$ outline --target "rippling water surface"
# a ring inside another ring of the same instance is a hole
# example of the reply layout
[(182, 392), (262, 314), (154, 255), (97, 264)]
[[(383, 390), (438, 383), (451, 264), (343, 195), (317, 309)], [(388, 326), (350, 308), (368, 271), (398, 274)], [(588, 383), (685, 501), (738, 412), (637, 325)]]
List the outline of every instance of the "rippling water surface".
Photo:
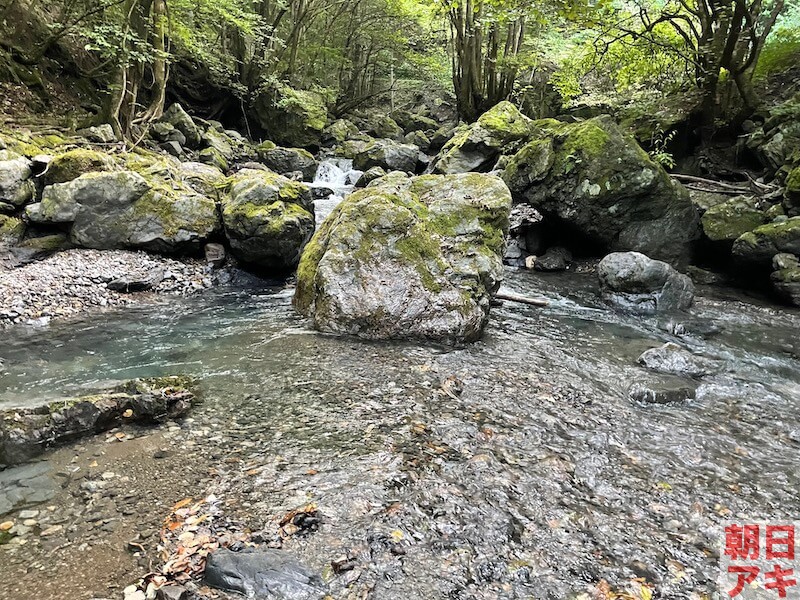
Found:
[[(621, 589), (640, 577), (666, 598), (715, 593), (720, 524), (727, 518), (796, 518), (800, 512), (800, 425), (799, 312), (706, 290), (688, 315), (638, 318), (613, 312), (598, 300), (593, 276), (572, 274), (544, 276), (509, 271), (506, 286), (516, 292), (544, 296), (552, 302), (546, 309), (508, 303), (496, 309), (482, 342), (455, 350), (430, 345), (369, 343), (312, 333), (290, 308), (291, 289), (234, 288), (35, 330), (4, 332), (5, 373), (0, 378), (0, 405), (25, 404), (42, 398), (76, 394), (110, 380), (165, 374), (197, 375), (204, 402), (193, 414), (198, 424), (213, 427), (228, 448), (244, 449), (267, 466), (254, 484), (241, 486), (235, 473), (221, 473), (219, 487), (239, 496), (247, 514), (266, 516), (313, 499), (324, 516), (322, 530), (296, 542), (295, 552), (318, 569), (348, 547), (370, 558), (360, 581), (375, 598), (564, 597), (604, 578)], [(720, 371), (697, 382), (645, 372), (635, 361), (642, 351), (671, 340), (719, 363)], [(628, 387), (637, 380), (654, 385), (697, 385), (694, 399), (678, 404), (639, 404), (628, 399)], [(461, 394), (441, 391), (442, 382), (453, 376), (464, 382)]]

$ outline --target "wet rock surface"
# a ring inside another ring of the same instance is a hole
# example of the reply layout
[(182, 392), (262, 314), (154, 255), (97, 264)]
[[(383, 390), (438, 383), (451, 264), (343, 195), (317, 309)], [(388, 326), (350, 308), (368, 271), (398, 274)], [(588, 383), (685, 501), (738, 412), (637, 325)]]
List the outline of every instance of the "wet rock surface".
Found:
[(686, 349), (674, 343), (667, 343), (662, 346), (645, 351), (638, 359), (639, 363), (646, 368), (654, 371), (679, 375), (685, 375), (695, 378), (699, 378), (712, 372), (717, 368), (712, 361), (695, 355)]
[(598, 274), (602, 293), (609, 302), (621, 308), (643, 313), (648, 313), (686, 309), (692, 304), (694, 296), (694, 285), (689, 277), (678, 272), (665, 262), (654, 260), (640, 253), (634, 252), (620, 252), (607, 255), (598, 265)]

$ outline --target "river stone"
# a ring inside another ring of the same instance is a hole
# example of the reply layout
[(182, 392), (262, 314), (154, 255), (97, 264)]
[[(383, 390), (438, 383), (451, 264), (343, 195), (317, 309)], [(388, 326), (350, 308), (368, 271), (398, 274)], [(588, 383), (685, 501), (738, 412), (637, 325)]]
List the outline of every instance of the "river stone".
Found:
[(268, 144), (263, 144), (257, 148), (259, 158), (268, 168), (277, 173), (283, 174), (298, 171), (302, 173), (303, 180), (308, 181), (312, 181), (319, 165), (312, 154), (306, 150), (297, 148), (290, 148), (278, 147), (270, 143)]
[(695, 386), (678, 383), (665, 383), (655, 384), (639, 382), (635, 382), (630, 387), (628, 392), (629, 398), (637, 402), (656, 404), (668, 404), (684, 402), (695, 398), (697, 388)]
[(572, 253), (565, 248), (558, 246), (548, 248), (544, 255), (536, 257), (533, 266), (534, 270), (547, 272), (560, 271), (566, 270), (572, 262), (573, 258)]
[(6, 247), (15, 246), (21, 241), (25, 233), (25, 225), (23, 221), (17, 218), (0, 214), (0, 248)]
[(331, 146), (356, 137), (360, 134), (358, 128), (350, 121), (346, 119), (338, 119), (326, 127), (322, 134), (322, 140), (323, 144)]
[(185, 145), (189, 148), (195, 149), (199, 147), (202, 139), (202, 131), (183, 108), (179, 103), (174, 103), (166, 110), (161, 118), (161, 121), (168, 123), (183, 134), (185, 141)]
[(609, 117), (604, 116), (577, 123), (568, 124), (552, 120), (535, 121), (530, 141), (509, 161), (502, 174), (517, 201), (529, 203), (555, 222), (608, 250), (634, 250), (677, 265), (686, 265), (690, 256), (692, 244), (700, 235), (698, 216), (685, 188), (671, 179), (661, 166), (652, 161), (646, 152)]
[(241, 260), (268, 270), (283, 272), (293, 269), (299, 261), (300, 253), (313, 234), (315, 224), (311, 192), (306, 185), (268, 171), (244, 169), (235, 175), (230, 186), (230, 192), (223, 205), (223, 223), (233, 254)]
[(31, 161), (26, 158), (8, 151), (0, 151), (0, 202), (18, 207), (23, 206), (34, 197), (35, 187), (32, 180)]
[(381, 167), (375, 166), (363, 172), (356, 182), (355, 185), (356, 188), (363, 188), (368, 186), (372, 182), (386, 175), (386, 171)]
[[(0, 465), (17, 464), (40, 454), (49, 446), (110, 429), (120, 424), (124, 418), (132, 422), (148, 423), (161, 421), (181, 415), (189, 409), (194, 396), (186, 388), (188, 379), (176, 377), (132, 380), (114, 388), (91, 395), (54, 401), (23, 408), (0, 408)], [(131, 417), (123, 416), (130, 409)]]
[(388, 171), (414, 172), (419, 158), (419, 148), (409, 144), (404, 144), (388, 139), (379, 139), (369, 143), (355, 155), (353, 165), (356, 170), (366, 171), (374, 167), (380, 167)]
[(736, 239), (733, 245), (732, 254), (741, 263), (764, 268), (771, 266), (772, 259), (776, 254), (783, 253), (800, 254), (800, 216), (762, 225)]
[(324, 598), (327, 590), (320, 576), (304, 565), (286, 551), (270, 549), (257, 550), (248, 548), (239, 552), (233, 552), (225, 548), (221, 548), (209, 554), (204, 575), (205, 583), (212, 587), (226, 591), (238, 593), (250, 598), (271, 598), (289, 600), (312, 600)]
[(510, 102), (505, 101), (498, 104), (484, 114), (472, 125), (462, 127), (452, 136), (432, 162), (430, 169), (435, 173), (449, 174), (473, 171), (485, 171), (491, 169), (502, 154), (513, 154), (522, 142), (526, 140), (533, 134), (535, 129), (534, 122), (523, 114)]
[(678, 272), (667, 263), (652, 259), (638, 252), (620, 252), (610, 254), (603, 258), (598, 266), (598, 274), (601, 292), (605, 299), (616, 306), (636, 312), (647, 313), (685, 309), (692, 305), (694, 297), (694, 285), (689, 277)]
[(427, 339), (451, 343), (474, 341), (479, 338), (488, 319), (490, 296), (498, 287), (503, 275), (501, 260), (511, 203), (509, 191), (498, 177), (479, 174), (409, 177), (392, 174), (354, 193), (342, 202), (325, 221), (304, 252), (298, 270), (294, 305), (303, 315), (310, 316), (316, 329), (374, 339), (406, 338)]
[(652, 371), (699, 378), (712, 373), (715, 369), (715, 364), (711, 360), (697, 356), (686, 349), (674, 343), (666, 343), (659, 347), (650, 349), (641, 354), (638, 359), (639, 364)]
[(78, 130), (76, 133), (91, 142), (109, 144), (117, 141), (115, 133), (112, 126), (107, 123), (90, 127)]
[(701, 218), (701, 223), (703, 231), (708, 239), (715, 242), (724, 242), (732, 244), (737, 238), (763, 224), (767, 219), (765, 212), (758, 209), (756, 199), (751, 196), (739, 196), (716, 205), (708, 209)]
[(29, 206), (26, 213), (31, 221), (44, 224), (71, 223), (70, 242), (81, 247), (100, 249), (143, 249), (167, 253), (199, 248), (206, 239), (219, 229), (220, 223), (215, 202), (174, 181), (168, 183), (160, 178), (173, 173), (165, 166), (157, 163), (144, 172), (150, 180), (135, 172), (127, 171), (86, 174), (66, 183), (49, 186), (44, 190), (41, 203)]

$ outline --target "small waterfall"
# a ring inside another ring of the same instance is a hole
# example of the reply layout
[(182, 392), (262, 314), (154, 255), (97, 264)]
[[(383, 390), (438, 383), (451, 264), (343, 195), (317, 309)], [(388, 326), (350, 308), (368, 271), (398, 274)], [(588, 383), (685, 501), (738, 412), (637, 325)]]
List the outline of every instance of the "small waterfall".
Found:
[(314, 179), (310, 185), (315, 199), (314, 201), (316, 220), (318, 226), (348, 194), (352, 192), (356, 183), (362, 174), (362, 171), (353, 170), (353, 160), (340, 158), (331, 158), (321, 161)]

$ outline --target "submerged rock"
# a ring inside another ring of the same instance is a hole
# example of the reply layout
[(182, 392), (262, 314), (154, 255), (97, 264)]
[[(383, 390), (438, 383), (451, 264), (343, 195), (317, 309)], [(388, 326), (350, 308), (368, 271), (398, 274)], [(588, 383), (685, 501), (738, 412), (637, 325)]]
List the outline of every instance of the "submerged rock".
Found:
[(41, 453), (49, 446), (113, 428), (124, 421), (148, 423), (162, 421), (185, 413), (190, 408), (194, 395), (186, 389), (188, 379), (177, 377), (134, 380), (120, 385), (113, 389), (92, 395), (55, 401), (31, 407), (0, 409), (0, 464), (9, 465), (25, 461)]
[(610, 117), (598, 117), (584, 122), (569, 124), (548, 120), (533, 122), (530, 140), (505, 166), (503, 177), (517, 200), (531, 204), (545, 216), (609, 250), (634, 250), (671, 263), (682, 264), (688, 261), (692, 243), (700, 234), (698, 216), (685, 188), (671, 179), (660, 165), (653, 162), (644, 150), (618, 127)]
[(659, 383), (655, 384), (640, 382), (635, 382), (630, 387), (628, 393), (630, 399), (640, 403), (663, 404), (667, 404), (683, 402), (695, 398), (697, 389), (696, 386), (688, 385), (680, 383)]
[(223, 204), (223, 224), (234, 255), (244, 261), (266, 269), (283, 272), (293, 269), (299, 261), (301, 251), (314, 232), (313, 201), (309, 187), (271, 172), (245, 169), (236, 174), (231, 183), (229, 196)]
[(219, 548), (208, 556), (204, 577), (205, 581), (209, 586), (226, 591), (238, 593), (250, 598), (271, 598), (287, 600), (314, 600), (324, 598), (327, 589), (320, 576), (304, 565), (286, 551), (270, 549), (257, 550), (247, 549), (240, 552), (233, 552), (225, 548)]
[(311, 317), (316, 329), (376, 339), (399, 338), (421, 338), (447, 342), (473, 341), (479, 338), (488, 318), (490, 295), (499, 285), (502, 275), (502, 255), (511, 202), (509, 191), (498, 177), (478, 174), (413, 177), (394, 174), (372, 183), (368, 188), (357, 191), (340, 204), (325, 221), (303, 254), (298, 271), (294, 305), (303, 314)]
[(644, 313), (687, 309), (694, 301), (694, 285), (689, 277), (678, 272), (667, 263), (652, 259), (638, 252), (611, 253), (603, 258), (597, 267), (601, 292), (605, 299), (618, 307)]
[(658, 372), (679, 375), (684, 375), (695, 378), (700, 378), (716, 370), (714, 362), (705, 358), (696, 356), (686, 349), (674, 343), (665, 343), (664, 345), (646, 351), (639, 356), (638, 362), (647, 369)]

